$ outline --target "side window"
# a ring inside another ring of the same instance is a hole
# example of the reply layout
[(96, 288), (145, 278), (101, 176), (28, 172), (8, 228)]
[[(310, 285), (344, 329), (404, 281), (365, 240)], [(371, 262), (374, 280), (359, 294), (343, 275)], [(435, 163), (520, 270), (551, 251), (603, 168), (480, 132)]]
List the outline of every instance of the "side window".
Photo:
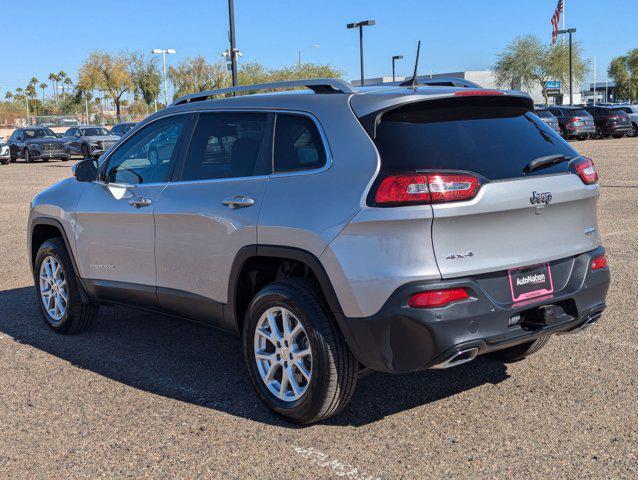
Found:
[(175, 161), (174, 157), (177, 155), (176, 146), (184, 129), (187, 119), (187, 115), (178, 115), (159, 120), (144, 128), (118, 148), (109, 159), (105, 175), (105, 181), (110, 183), (136, 184), (166, 182), (170, 173), (170, 167)]
[(275, 144), (274, 153), (274, 172), (276, 173), (320, 168), (326, 164), (326, 154), (322, 139), (313, 120), (306, 116), (287, 114), (277, 114), (274, 140)]
[(260, 174), (259, 167), (266, 159), (266, 165), (269, 166), (269, 148), (263, 148), (267, 127), (268, 113), (218, 113), (200, 113), (190, 144), (180, 180), (187, 181), (226, 178), (246, 177)]

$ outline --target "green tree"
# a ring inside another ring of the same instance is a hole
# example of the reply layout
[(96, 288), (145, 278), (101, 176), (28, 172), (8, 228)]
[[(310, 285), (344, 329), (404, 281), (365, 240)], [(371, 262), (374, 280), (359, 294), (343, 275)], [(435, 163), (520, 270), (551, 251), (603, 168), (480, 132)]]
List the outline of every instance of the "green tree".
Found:
[(160, 93), (162, 80), (156, 57), (148, 57), (136, 52), (134, 60), (135, 93), (141, 97), (146, 105), (152, 105), (157, 99)]
[(624, 55), (616, 57), (612, 60), (608, 68), (608, 74), (614, 81), (616, 85), (617, 94), (620, 99), (631, 101), (633, 103), (638, 101), (638, 49), (632, 49)]
[(83, 62), (80, 68), (79, 73), (78, 87), (84, 90), (88, 90), (97, 89), (103, 91), (112, 99), (116, 109), (116, 114), (119, 121), (121, 114), (121, 108), (124, 95), (134, 89), (134, 78), (133, 67), (134, 59), (132, 54), (125, 52), (118, 52), (113, 54), (103, 51), (98, 50), (91, 53), (87, 59)]
[[(548, 80), (558, 80), (567, 85), (569, 81), (569, 47), (561, 42), (549, 47), (542, 43), (539, 38), (534, 35), (526, 35), (521, 37), (517, 37), (497, 54), (497, 61), (491, 68), (495, 76), (496, 82), (501, 87), (517, 90), (530, 90), (535, 86), (539, 86), (543, 93), (546, 103), (548, 103), (548, 95), (545, 85)], [(572, 52), (573, 74), (574, 89), (585, 76), (588, 70), (589, 62), (582, 58), (582, 48), (579, 43), (574, 43)]]
[(58, 75), (54, 73), (50, 73), (47, 79), (51, 82), (53, 90), (53, 97), (57, 104), (57, 85), (60, 80), (59, 76)]
[(43, 82), (39, 84), (39, 87), (42, 91), (42, 100), (44, 103), (45, 97), (45, 91), (48, 86), (46, 83)]
[(179, 97), (191, 93), (220, 88), (230, 85), (229, 75), (223, 62), (212, 64), (208, 63), (202, 55), (194, 58), (188, 58), (179, 63), (178, 65), (169, 67), (169, 77), (174, 87), (175, 93), (175, 97)]

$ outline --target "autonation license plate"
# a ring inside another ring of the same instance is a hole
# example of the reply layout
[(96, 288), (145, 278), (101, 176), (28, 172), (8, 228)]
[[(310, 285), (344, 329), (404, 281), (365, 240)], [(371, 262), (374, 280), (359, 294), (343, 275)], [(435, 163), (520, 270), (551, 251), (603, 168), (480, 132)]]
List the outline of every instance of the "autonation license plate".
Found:
[(550, 267), (548, 263), (544, 263), (536, 265), (512, 269), (508, 270), (511, 293), (513, 302), (517, 302), (553, 293), (553, 286)]

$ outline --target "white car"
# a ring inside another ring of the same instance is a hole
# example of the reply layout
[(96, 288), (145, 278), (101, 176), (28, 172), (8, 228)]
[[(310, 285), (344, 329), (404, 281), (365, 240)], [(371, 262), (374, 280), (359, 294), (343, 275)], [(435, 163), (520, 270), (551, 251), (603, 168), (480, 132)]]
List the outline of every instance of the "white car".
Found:
[(6, 165), (10, 163), (10, 158), (9, 147), (7, 143), (4, 143), (2, 138), (0, 136), (0, 164), (2, 165)]

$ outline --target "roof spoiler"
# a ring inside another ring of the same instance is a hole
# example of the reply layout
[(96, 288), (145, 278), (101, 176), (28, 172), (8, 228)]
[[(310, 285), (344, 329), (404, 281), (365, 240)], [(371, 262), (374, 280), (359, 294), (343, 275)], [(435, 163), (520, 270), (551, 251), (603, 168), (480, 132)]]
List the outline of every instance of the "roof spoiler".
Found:
[(331, 78), (322, 78), (320, 79), (312, 79), (271, 82), (259, 84), (238, 86), (200, 92), (186, 95), (179, 98), (172, 103), (171, 106), (179, 105), (192, 102), (206, 100), (211, 97), (232, 93), (245, 92), (303, 87), (309, 88), (318, 94), (335, 93), (352, 94), (357, 92), (350, 84), (342, 80)]

